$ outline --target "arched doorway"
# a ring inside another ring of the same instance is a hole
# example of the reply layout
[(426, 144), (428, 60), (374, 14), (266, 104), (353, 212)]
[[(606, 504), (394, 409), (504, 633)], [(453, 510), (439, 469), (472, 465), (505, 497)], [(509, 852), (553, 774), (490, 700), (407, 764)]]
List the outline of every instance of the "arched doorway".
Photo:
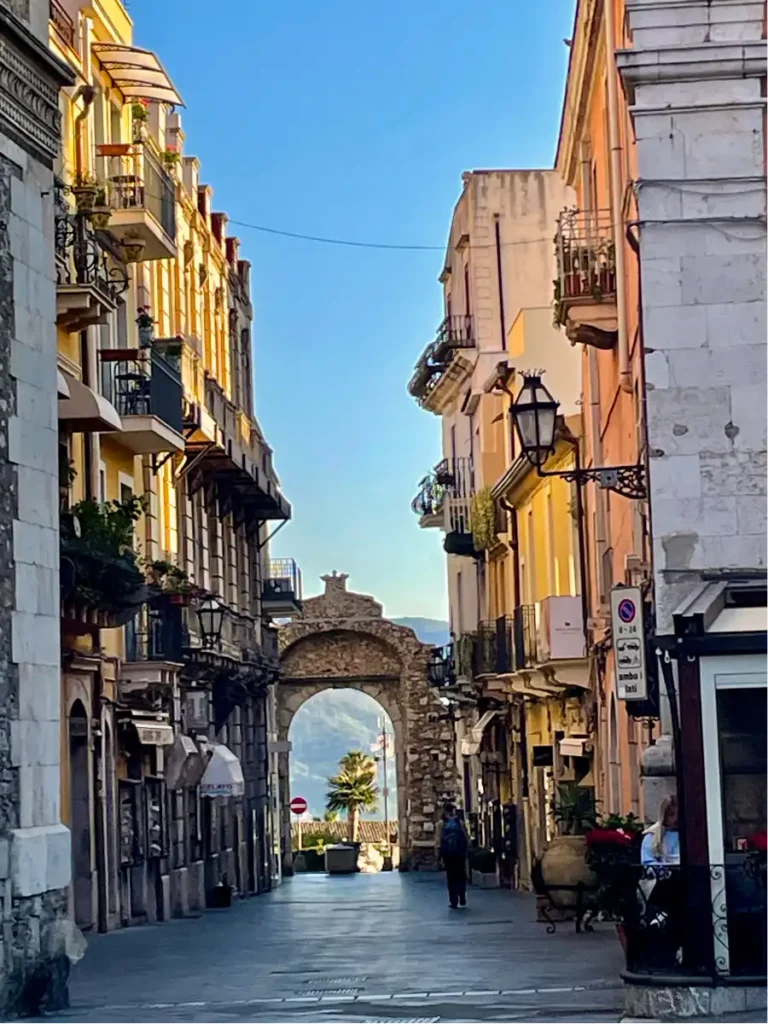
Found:
[(70, 811), (72, 850), (72, 885), (75, 921), (80, 928), (89, 929), (93, 924), (91, 797), (89, 737), (89, 721), (84, 705), (77, 699), (72, 706), (69, 717), (69, 741), (71, 806)]
[(392, 720), (383, 705), (360, 689), (332, 687), (318, 692), (308, 698), (295, 713), (289, 732), (291, 748), (290, 771), (290, 797), (301, 795), (309, 802), (308, 816), (321, 817), (326, 813), (327, 779), (337, 773), (339, 760), (350, 751), (359, 751), (376, 760), (377, 808), (364, 814), (362, 818), (378, 822), (382, 841), (398, 831), (399, 814), (397, 800), (397, 750)]
[(396, 625), (383, 617), (382, 607), (371, 597), (346, 591), (346, 574), (324, 576), (325, 594), (305, 601), (302, 615), (280, 630), (281, 676), (278, 688), (277, 721), (280, 756), (280, 791), (283, 814), (282, 848), (284, 863), (290, 864), (290, 817), (286, 809), (290, 798), (289, 733), (294, 715), (311, 696), (331, 688), (360, 690), (378, 701), (390, 718), (395, 739), (398, 786), (398, 831), (402, 864), (414, 869), (435, 867), (435, 833), (442, 800), (455, 799), (458, 792), (453, 731), (427, 675), (430, 648), (419, 641), (411, 629)]

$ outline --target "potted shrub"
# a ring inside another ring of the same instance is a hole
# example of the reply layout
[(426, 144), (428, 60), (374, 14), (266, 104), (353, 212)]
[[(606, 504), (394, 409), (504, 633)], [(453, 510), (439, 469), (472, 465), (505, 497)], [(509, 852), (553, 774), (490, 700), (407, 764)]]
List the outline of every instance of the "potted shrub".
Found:
[(94, 208), (99, 190), (99, 185), (96, 179), (90, 174), (78, 174), (71, 190), (75, 198), (78, 212), (88, 214)]
[(483, 847), (476, 847), (470, 851), (469, 860), (472, 884), (480, 888), (499, 888), (496, 854), (491, 850)]
[(165, 165), (169, 168), (175, 165), (179, 162), (180, 156), (179, 151), (175, 148), (171, 147), (167, 147), (162, 154), (162, 158)]
[(576, 906), (578, 902), (577, 886), (580, 884), (586, 888), (594, 888), (598, 882), (586, 861), (586, 834), (596, 823), (592, 791), (572, 783), (562, 783), (558, 788), (554, 809), (554, 816), (561, 834), (553, 837), (541, 857), (541, 873), (545, 885), (556, 890), (563, 887), (557, 894), (558, 903), (562, 906)]
[(147, 133), (148, 111), (147, 107), (142, 101), (136, 101), (131, 105), (132, 121), (132, 138), (134, 142), (144, 142)]

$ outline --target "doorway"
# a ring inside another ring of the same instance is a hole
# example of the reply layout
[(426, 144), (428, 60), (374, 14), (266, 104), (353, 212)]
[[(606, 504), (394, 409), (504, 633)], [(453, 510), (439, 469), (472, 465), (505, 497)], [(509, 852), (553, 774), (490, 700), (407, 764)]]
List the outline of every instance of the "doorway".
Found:
[(91, 791), (88, 717), (82, 702), (78, 700), (73, 704), (69, 718), (69, 740), (71, 804), (70, 813), (72, 840), (72, 885), (75, 922), (83, 930), (93, 927), (93, 910), (91, 836)]

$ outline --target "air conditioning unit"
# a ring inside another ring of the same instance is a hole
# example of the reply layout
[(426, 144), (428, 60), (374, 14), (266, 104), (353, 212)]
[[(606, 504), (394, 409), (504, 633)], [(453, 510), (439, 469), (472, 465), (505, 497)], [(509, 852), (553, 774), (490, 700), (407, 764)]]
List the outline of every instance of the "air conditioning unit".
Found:
[(586, 656), (584, 626), (581, 596), (549, 596), (540, 603), (540, 616), (538, 634), (538, 655), (540, 662), (562, 659), (580, 659)]

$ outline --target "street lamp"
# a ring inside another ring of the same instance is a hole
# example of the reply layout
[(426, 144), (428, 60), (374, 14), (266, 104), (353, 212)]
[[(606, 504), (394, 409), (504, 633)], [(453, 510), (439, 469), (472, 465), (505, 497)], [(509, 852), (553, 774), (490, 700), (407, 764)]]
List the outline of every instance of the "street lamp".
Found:
[(643, 499), (647, 497), (644, 466), (640, 463), (629, 466), (582, 468), (580, 464), (578, 445), (575, 469), (563, 471), (545, 471), (543, 467), (555, 449), (559, 403), (542, 383), (540, 372), (523, 374), (523, 385), (510, 410), (524, 457), (536, 468), (539, 475), (561, 477), (580, 486), (590, 481), (596, 482), (600, 487), (617, 493), (631, 499)]
[(206, 649), (212, 649), (218, 646), (221, 636), (225, 611), (224, 606), (213, 596), (208, 596), (199, 606), (197, 611), (202, 639), (202, 646)]

